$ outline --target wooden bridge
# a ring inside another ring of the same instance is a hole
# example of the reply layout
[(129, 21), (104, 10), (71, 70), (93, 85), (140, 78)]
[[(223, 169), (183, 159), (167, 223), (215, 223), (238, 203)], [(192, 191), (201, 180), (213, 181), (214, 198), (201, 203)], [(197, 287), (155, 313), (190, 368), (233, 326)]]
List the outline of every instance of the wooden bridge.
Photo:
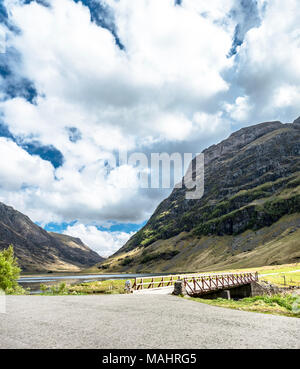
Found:
[(218, 273), (207, 274), (172, 275), (140, 278), (135, 278), (132, 288), (135, 291), (142, 291), (154, 289), (172, 288), (177, 280), (182, 281), (187, 294), (192, 296), (199, 295), (203, 295), (217, 291), (230, 289), (250, 284), (250, 283), (258, 281), (258, 272), (244, 272), (242, 273), (231, 273), (217, 274)]

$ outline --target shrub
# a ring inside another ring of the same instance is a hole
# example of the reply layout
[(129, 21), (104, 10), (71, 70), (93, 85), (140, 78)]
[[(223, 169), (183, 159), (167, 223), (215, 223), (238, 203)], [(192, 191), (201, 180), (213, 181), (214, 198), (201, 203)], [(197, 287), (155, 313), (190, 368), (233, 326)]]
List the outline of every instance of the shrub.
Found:
[(53, 295), (63, 295), (68, 294), (68, 287), (67, 289), (66, 284), (65, 282), (61, 282), (58, 286), (54, 285), (50, 287), (50, 290)]
[(171, 250), (173, 251), (168, 251), (159, 253), (147, 254), (142, 258), (141, 263), (144, 264), (151, 261), (156, 260), (169, 260), (176, 256), (176, 255), (180, 253), (180, 251), (176, 250)]
[(130, 264), (134, 261), (134, 259), (127, 256), (125, 259), (124, 258), (120, 264), (122, 265), (120, 266), (126, 266)]
[(6, 249), (0, 252), (0, 289), (5, 290), (3, 291), (7, 294), (22, 293), (26, 292), (19, 286), (17, 281), (20, 275), (21, 270), (18, 265), (17, 259), (14, 255), (13, 245), (11, 245)]
[(40, 284), (40, 291), (41, 289), (42, 293), (45, 293), (49, 290), (48, 289), (47, 285), (44, 284)]

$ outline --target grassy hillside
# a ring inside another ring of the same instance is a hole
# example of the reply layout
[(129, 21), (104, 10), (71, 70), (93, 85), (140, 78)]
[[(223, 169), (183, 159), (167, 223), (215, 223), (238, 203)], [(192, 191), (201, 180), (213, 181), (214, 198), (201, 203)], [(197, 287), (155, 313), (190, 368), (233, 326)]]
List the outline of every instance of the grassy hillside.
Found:
[[(300, 259), (300, 175), (297, 173), (287, 178), (279, 179), (273, 182), (269, 182), (249, 190), (242, 190), (227, 200), (219, 203), (214, 207), (214, 211), (202, 216), (209, 219), (190, 231), (182, 232), (175, 236), (165, 239), (159, 239), (146, 245), (142, 242), (138, 247), (118, 253), (101, 264), (93, 268), (94, 271), (109, 272), (171, 272), (208, 271), (226, 268), (237, 268), (261, 266), (295, 262)], [(226, 224), (240, 224), (240, 231), (232, 234), (226, 234)], [(235, 203), (241, 205), (240, 209), (231, 211)], [(218, 217), (219, 212), (227, 213)], [(185, 213), (185, 217), (189, 218), (189, 213)], [(267, 226), (263, 227), (264, 222)]]
[[(228, 268), (237, 268), (298, 262), (300, 255), (300, 124), (283, 124), (277, 121), (246, 127), (232, 134), (225, 140), (204, 150), (204, 193), (201, 198), (193, 200), (186, 199), (188, 188), (176, 186), (169, 197), (161, 202), (145, 226), (139, 231), (119, 250), (111, 257), (92, 269), (102, 272), (185, 272), (218, 270)], [(189, 171), (193, 171), (192, 161)]]
[(197, 200), (187, 200), (185, 196), (187, 191), (184, 187), (174, 189), (171, 195), (160, 204), (145, 226), (130, 239), (116, 254), (132, 250), (138, 247), (146, 248), (159, 240), (166, 240), (185, 232), (192, 233), (197, 236), (212, 235), (223, 236), (240, 234), (247, 230), (257, 230), (271, 225), (287, 214), (300, 213), (300, 162), (299, 158), (300, 150), (300, 127), (295, 124), (282, 124), (278, 122), (271, 122), (245, 128), (232, 134), (229, 138), (218, 144), (204, 150), (205, 164), (205, 181), (204, 196)]
[(300, 262), (300, 213), (286, 215), (269, 227), (265, 227), (257, 231), (253, 230), (248, 230), (238, 235), (215, 236), (198, 236), (191, 232), (183, 232), (178, 235), (167, 240), (158, 240), (146, 248), (140, 247), (133, 250), (115, 255), (99, 265), (88, 269), (89, 272), (160, 272), (191, 272), (214, 271), (236, 268), (244, 268)]

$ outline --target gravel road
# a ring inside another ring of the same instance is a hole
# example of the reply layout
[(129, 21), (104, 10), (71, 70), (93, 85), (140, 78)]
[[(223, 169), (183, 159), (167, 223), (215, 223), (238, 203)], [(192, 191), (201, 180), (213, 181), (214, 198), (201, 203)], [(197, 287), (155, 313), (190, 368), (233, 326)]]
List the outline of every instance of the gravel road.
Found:
[(7, 296), (7, 314), (0, 314), (0, 348), (122, 348), (183, 348), (300, 348), (300, 319), (246, 312), (215, 307), (169, 295), (133, 295), (66, 296)]

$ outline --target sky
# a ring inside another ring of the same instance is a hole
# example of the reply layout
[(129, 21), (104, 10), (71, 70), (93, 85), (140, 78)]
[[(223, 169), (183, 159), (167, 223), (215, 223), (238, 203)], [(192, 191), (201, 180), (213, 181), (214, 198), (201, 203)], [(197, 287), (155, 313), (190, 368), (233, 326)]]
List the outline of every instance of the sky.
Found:
[[(0, 0), (0, 100), (0, 201), (12, 206), (46, 229), (78, 237), (101, 255), (107, 257), (116, 251), (144, 224), (161, 201), (170, 193), (171, 189), (150, 189), (140, 188), (137, 178), (138, 169), (134, 164), (110, 161), (119, 151), (131, 153), (197, 153), (227, 137), (239, 128), (266, 121), (278, 120), (290, 123), (300, 115), (300, 9), (298, 0), (81, 0)], [(126, 180), (131, 186), (120, 186)]]

